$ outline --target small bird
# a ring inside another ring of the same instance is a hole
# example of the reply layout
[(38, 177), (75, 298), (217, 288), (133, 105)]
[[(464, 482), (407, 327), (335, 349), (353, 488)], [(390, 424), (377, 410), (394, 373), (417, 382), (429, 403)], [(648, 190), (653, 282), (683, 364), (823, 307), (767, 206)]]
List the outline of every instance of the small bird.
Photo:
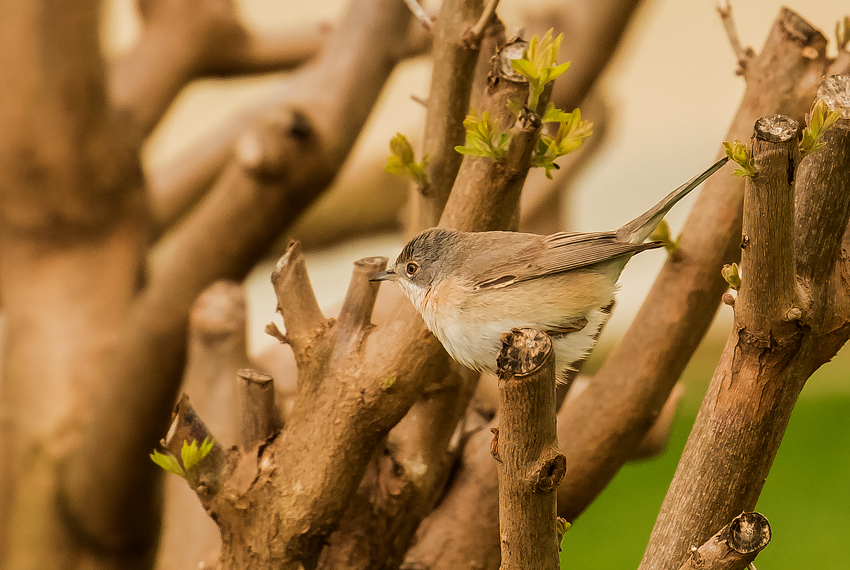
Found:
[(552, 338), (555, 354), (556, 379), (563, 383), (572, 364), (585, 358), (594, 345), (597, 333), (607, 320), (617, 287), (617, 280), (628, 261), (635, 253), (663, 246), (659, 241), (644, 242), (672, 206), (723, 166), (729, 159), (723, 158), (699, 175), (675, 190), (647, 211), (615, 231), (586, 233), (564, 232), (547, 235), (499, 231), (466, 232), (445, 228), (432, 228), (422, 232), (408, 242), (390, 268), (372, 277), (370, 281), (395, 281), (454, 360), (472, 369), (496, 374), (496, 358), (501, 346), (501, 335), (515, 328), (529, 327), (544, 331)]

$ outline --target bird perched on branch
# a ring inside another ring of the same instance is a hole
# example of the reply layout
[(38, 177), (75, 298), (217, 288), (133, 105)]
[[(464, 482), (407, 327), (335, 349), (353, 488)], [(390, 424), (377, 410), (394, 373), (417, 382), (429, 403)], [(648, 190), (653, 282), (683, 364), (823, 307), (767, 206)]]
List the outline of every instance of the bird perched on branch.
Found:
[(672, 206), (723, 166), (728, 159), (723, 158), (699, 175), (675, 190), (647, 211), (615, 231), (584, 233), (556, 233), (548, 236), (511, 232), (465, 232), (444, 228), (432, 228), (424, 231), (408, 242), (391, 268), (372, 277), (371, 281), (395, 281), (422, 316), (429, 329), (436, 335), (452, 358), (469, 368), (495, 373), (502, 334), (514, 328), (529, 327), (543, 331), (551, 336), (555, 351), (556, 378), (562, 382), (571, 365), (584, 358), (592, 348), (599, 329), (606, 323), (621, 271), (635, 253), (665, 245), (659, 241), (645, 241)]

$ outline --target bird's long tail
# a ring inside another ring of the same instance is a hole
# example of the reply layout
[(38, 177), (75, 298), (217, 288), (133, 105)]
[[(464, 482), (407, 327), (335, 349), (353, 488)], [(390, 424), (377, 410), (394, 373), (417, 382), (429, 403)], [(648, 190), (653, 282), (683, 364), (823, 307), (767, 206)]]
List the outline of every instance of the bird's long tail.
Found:
[(617, 230), (616, 234), (619, 240), (637, 244), (642, 243), (652, 232), (671, 208), (681, 199), (707, 179), (724, 165), (728, 161), (728, 157), (723, 157), (706, 170), (672, 192), (650, 209)]

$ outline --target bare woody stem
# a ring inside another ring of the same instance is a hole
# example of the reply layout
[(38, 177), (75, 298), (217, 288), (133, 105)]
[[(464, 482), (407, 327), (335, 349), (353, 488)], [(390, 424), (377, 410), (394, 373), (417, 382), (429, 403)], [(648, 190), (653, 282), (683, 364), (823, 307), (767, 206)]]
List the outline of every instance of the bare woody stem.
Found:
[(850, 75), (836, 75), (825, 79), (818, 93), (818, 99), (825, 101), (831, 109), (841, 111), (843, 115), (823, 136), (824, 148), (808, 156), (801, 162), (798, 175), (797, 196), (795, 207), (795, 259), (796, 271), (806, 292), (820, 289), (833, 271), (841, 238), (850, 218), (850, 194), (833, 191), (834, 186), (850, 188), (850, 123), (848, 110), (843, 107), (842, 94), (850, 83)]
[(531, 164), (531, 154), (540, 129), (540, 120), (536, 113), (545, 108), (551, 93), (551, 84), (543, 91), (537, 110), (525, 111), (518, 117), (510, 110), (513, 101), (526, 101), (528, 94), (528, 82), (511, 69), (511, 60), (522, 56), (522, 44), (516, 41), (503, 47), (494, 59), (482, 110), (488, 112), (494, 124), (504, 131), (511, 131), (512, 138), (505, 155), (497, 159), (465, 156), (439, 225), (460, 229), (466, 219), (472, 222), (462, 228), (468, 231), (485, 231), (516, 227), (519, 198)]
[(683, 563), (679, 570), (744, 570), (769, 543), (772, 537), (772, 532), (767, 518), (756, 512), (745, 512), (735, 518), (698, 548), (692, 545), (687, 562)]
[(463, 157), (453, 149), (464, 142), (465, 132), (463, 121), (469, 109), (472, 84), (480, 47), (480, 41), (463, 41), (464, 36), (482, 12), (482, 0), (444, 1), (436, 24), (433, 57), (434, 64), (428, 101), (424, 137), (424, 154), (430, 158), (426, 170), (428, 188), (418, 188), (419, 229), (424, 229), (437, 224), (448, 199)]
[(746, 75), (748, 65), (756, 56), (755, 51), (750, 47), (744, 47), (739, 36), (732, 12), (731, 0), (719, 0), (717, 10), (723, 24), (731, 47), (735, 55), (738, 59), (739, 69), (735, 72), (739, 75)]
[(690, 545), (703, 543), (717, 527), (736, 513), (754, 508), (774, 458), (796, 400), (810, 372), (804, 347), (805, 331), (791, 311), (795, 298), (793, 264), (793, 184), (796, 174), (799, 125), (787, 117), (773, 115), (757, 121), (751, 153), (759, 173), (745, 184), (745, 197), (742, 284), (735, 305), (735, 324), (717, 367), (655, 525), (640, 568), (674, 570), (684, 562)]
[(116, 107), (129, 113), (141, 137), (151, 132), (179, 91), (192, 80), (205, 75), (237, 75), (291, 69), (303, 63), (316, 54), (329, 36), (326, 27), (316, 26), (311, 29), (282, 31), (275, 34), (256, 35), (246, 30), (230, 2), (225, 4), (207, 0), (178, 1), (170, 0), (150, 0), (142, 11), (143, 27), (139, 41), (112, 65), (109, 84), (111, 100)]
[(286, 339), (292, 348), (299, 367), (307, 365), (310, 359), (308, 349), (316, 333), (327, 320), (320, 309), (307, 273), (305, 261), (298, 242), (292, 240), (283, 256), (278, 260), (271, 278), (278, 301), (278, 311), (282, 314), (286, 329)]
[(275, 394), (273, 377), (248, 369), (243, 369), (238, 372), (240, 382), (242, 409), (241, 434), (240, 443), (243, 450), (247, 451), (264, 442), (281, 428), (281, 419), (275, 404)]
[[(194, 443), (198, 445), (207, 440), (215, 441), (215, 438), (189, 402), (189, 395), (183, 394), (175, 407), (167, 438), (163, 443), (170, 454), (176, 458), (181, 458), (183, 445)], [(197, 494), (203, 505), (207, 507), (210, 501), (220, 489), (223, 482), (224, 468), (224, 452), (220, 443), (216, 440), (212, 449), (193, 469), (187, 469), (186, 481)]]
[(501, 546), (501, 569), (518, 570), (530, 568), (556, 570), (559, 566), (559, 548), (556, 530), (556, 497), (554, 492), (562, 479), (566, 466), (566, 458), (557, 450), (556, 407), (554, 372), (554, 356), (551, 341), (546, 334), (532, 329), (516, 329), (502, 336), (503, 347), (497, 359), (499, 375), (500, 426), (498, 434), (499, 515)]
[[(721, 296), (728, 286), (720, 276), (721, 265), (739, 259), (744, 180), (720, 173), (706, 182), (682, 231), (678, 257), (668, 259), (641, 309), (619, 346), (612, 352), (588, 389), (564, 406), (559, 429), (571, 436), (563, 442), (565, 454), (576, 459), (569, 464), (565, 483), (559, 491), (559, 512), (570, 521), (585, 509), (629, 457), (662, 406), (714, 316)], [(783, 8), (758, 58), (753, 61), (749, 71), (747, 90), (725, 139), (746, 140), (751, 136), (753, 123), (762, 115), (781, 112), (800, 120), (810, 108), (816, 85), (826, 66), (826, 37), (795, 13)], [(790, 29), (801, 41), (791, 40)]]
[(736, 305), (736, 320), (750, 333), (768, 333), (772, 325), (787, 319), (788, 312), (797, 304), (794, 283), (793, 225), (794, 221), (794, 180), (799, 159), (798, 141), (801, 127), (794, 119), (783, 115), (773, 115), (761, 118), (756, 122), (751, 151), (758, 175), (747, 178), (745, 186), (742, 246), (742, 262), (743, 278)]
[[(187, 316), (193, 299), (213, 281), (223, 277), (242, 278), (265, 252), (273, 239), (327, 186), (348, 154), (384, 83), (400, 56), (398, 48), (410, 15), (404, 6), (389, 0), (355, 0), (324, 51), (310, 67), (291, 79), (300, 87), (291, 90), (274, 115), (288, 117), (282, 132), (287, 152), (280, 159), (288, 166), (280, 177), (257, 176), (233, 159), (211, 193), (155, 248), (145, 289), (133, 299), (132, 311), (124, 319), (124, 330), (111, 369), (103, 372), (110, 380), (76, 453), (71, 456), (62, 479), (70, 512), (93, 534), (104, 534), (117, 526), (111, 521), (126, 517), (126, 511), (143, 512), (155, 510), (154, 472), (145, 453), (162, 433), (164, 416), (173, 401), (183, 365)], [(116, 451), (107, 455), (101, 452), (106, 446)], [(133, 402), (134, 406), (119, 406), (117, 402)]]
[(350, 335), (360, 335), (366, 327), (370, 326), (370, 321), (378, 291), (379, 283), (369, 281), (371, 277), (385, 269), (388, 261), (386, 257), (366, 257), (354, 262), (354, 267), (348, 290), (344, 299), (337, 324), (338, 329)]

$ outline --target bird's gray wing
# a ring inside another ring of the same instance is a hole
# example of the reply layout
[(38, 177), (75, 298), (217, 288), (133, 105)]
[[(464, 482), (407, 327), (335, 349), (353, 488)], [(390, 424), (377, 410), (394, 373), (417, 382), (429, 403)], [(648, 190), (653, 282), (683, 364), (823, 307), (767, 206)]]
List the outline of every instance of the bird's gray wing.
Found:
[(632, 244), (619, 240), (614, 232), (572, 233), (562, 232), (543, 237), (527, 245), (519, 251), (515, 252), (501, 264), (493, 267), (482, 273), (474, 286), (476, 289), (502, 287), (515, 283), (585, 267), (626, 255), (630, 255), (644, 250), (663, 246), (662, 242), (650, 242), (639, 244)]

